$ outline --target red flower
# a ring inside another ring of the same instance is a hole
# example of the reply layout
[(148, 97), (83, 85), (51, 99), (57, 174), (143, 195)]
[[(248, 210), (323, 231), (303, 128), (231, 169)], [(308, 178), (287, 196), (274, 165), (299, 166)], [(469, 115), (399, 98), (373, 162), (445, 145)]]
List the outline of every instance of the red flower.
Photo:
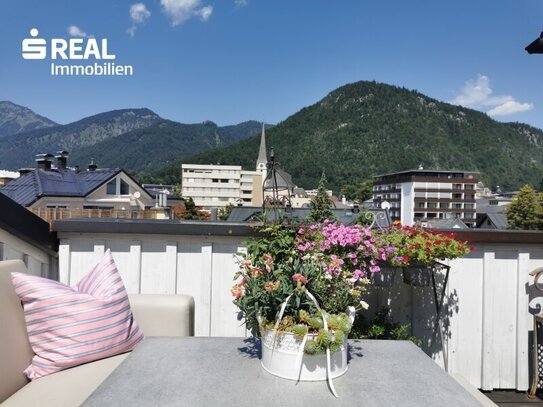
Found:
[(471, 251), (476, 251), (476, 247), (474, 246), (470, 246), (469, 249)]
[(408, 263), (410, 260), (411, 259), (407, 256), (403, 256), (403, 262)]
[(294, 281), (300, 282), (305, 285), (308, 281), (306, 277), (299, 273), (297, 273), (293, 275), (292, 278)]

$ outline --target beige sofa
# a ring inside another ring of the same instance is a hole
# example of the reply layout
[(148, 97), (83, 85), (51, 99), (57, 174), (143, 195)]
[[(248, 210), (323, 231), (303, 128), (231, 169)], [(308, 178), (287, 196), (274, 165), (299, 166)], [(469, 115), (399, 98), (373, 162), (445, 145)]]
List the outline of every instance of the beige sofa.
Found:
[[(22, 371), (29, 365), (33, 355), (27, 336), (23, 310), (20, 302), (12, 287), (10, 272), (28, 272), (24, 264), (21, 260), (0, 261), (0, 403), (5, 406), (79, 406), (129, 354), (123, 354), (69, 369), (29, 382)], [(194, 334), (194, 299), (189, 295), (130, 295), (130, 301), (134, 316), (145, 336), (189, 336)]]

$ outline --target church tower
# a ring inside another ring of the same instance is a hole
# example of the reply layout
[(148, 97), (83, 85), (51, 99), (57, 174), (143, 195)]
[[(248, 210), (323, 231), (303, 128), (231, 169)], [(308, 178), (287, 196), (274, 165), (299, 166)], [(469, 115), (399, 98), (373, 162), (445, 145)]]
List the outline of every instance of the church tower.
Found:
[(262, 180), (264, 181), (267, 175), (267, 155), (266, 151), (265, 130), (265, 125), (263, 121), (262, 126), (262, 130), (260, 144), (259, 153), (256, 165), (256, 171), (260, 174), (262, 174)]

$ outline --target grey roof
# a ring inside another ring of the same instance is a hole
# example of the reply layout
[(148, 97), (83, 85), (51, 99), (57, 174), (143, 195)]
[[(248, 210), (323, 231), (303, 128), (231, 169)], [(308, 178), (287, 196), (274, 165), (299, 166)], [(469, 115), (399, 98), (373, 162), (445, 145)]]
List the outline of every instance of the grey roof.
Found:
[(434, 173), (451, 174), (458, 173), (471, 174), (476, 175), (481, 173), (479, 171), (467, 170), (442, 170), (426, 169), (413, 169), (381, 174), (376, 175), (372, 178), (396, 175), (414, 173)]
[(507, 229), (509, 225), (508, 224), (507, 216), (503, 213), (486, 213), (478, 222), (477, 227), (484, 229), (492, 228), (501, 229)]
[[(249, 222), (261, 220), (262, 212), (262, 207), (234, 207), (227, 220), (229, 222)], [(351, 210), (339, 209), (332, 209), (332, 211), (341, 223), (347, 225), (354, 224), (358, 214), (353, 214)], [(388, 224), (384, 211), (380, 210), (368, 210), (374, 214), (376, 219), (375, 226), (384, 228), (388, 226)], [(303, 220), (310, 214), (310, 208), (293, 208), (291, 215), (291, 217)], [(284, 209), (278, 209), (277, 214), (272, 210), (267, 210), (267, 218), (272, 221), (276, 219), (276, 217), (281, 217), (286, 215)]]
[(69, 169), (61, 170), (55, 169), (47, 170), (35, 169), (0, 188), (0, 192), (23, 206), (29, 206), (41, 197), (48, 196), (71, 197), (84, 197), (123, 170), (117, 169), (98, 169), (94, 171), (87, 171), (79, 172)]
[[(500, 199), (494, 198), (496, 199), (489, 199), (483, 198), (485, 199), (476, 199), (476, 209), (478, 214), (485, 213), (505, 213), (506, 208), (511, 204), (511, 200)], [(490, 200), (494, 201), (498, 201), (502, 205), (490, 205)]]
[(433, 219), (431, 220), (427, 220), (426, 222), (430, 228), (437, 229), (467, 229), (468, 227), (464, 222), (459, 219)]
[[(290, 174), (280, 168), (276, 168), (275, 178), (277, 183), (277, 191), (288, 190), (292, 192), (296, 186), (293, 182)], [(272, 186), (274, 185), (273, 174), (272, 172), (269, 172), (263, 186), (265, 190), (272, 190)]]

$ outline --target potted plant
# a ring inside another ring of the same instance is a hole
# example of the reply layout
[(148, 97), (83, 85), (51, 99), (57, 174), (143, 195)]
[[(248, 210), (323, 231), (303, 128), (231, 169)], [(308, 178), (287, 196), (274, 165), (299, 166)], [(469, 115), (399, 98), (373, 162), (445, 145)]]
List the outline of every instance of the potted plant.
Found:
[(346, 226), (334, 222), (327, 221), (317, 224), (296, 226), (275, 224), (259, 227), (259, 236), (246, 242), (247, 252), (242, 257), (236, 283), (232, 288), (235, 303), (239, 308), (247, 326), (254, 334), (262, 336), (262, 365), (267, 371), (278, 376), (298, 380), (329, 380), (342, 374), (347, 370), (347, 339), (357, 310), (369, 307), (363, 298), (368, 282), (367, 274), (379, 272), (378, 260), (387, 260), (387, 247), (378, 247), (370, 229), (358, 225)]
[(404, 282), (416, 286), (426, 286), (430, 285), (433, 268), (438, 260), (454, 259), (463, 256), (475, 248), (468, 246), (468, 243), (457, 240), (454, 233), (441, 233), (434, 230), (429, 230), (419, 226), (403, 226), (398, 223), (394, 223), (388, 229), (376, 232), (377, 236), (396, 248), (396, 252), (390, 261), (391, 265), (402, 266), (403, 272)]

